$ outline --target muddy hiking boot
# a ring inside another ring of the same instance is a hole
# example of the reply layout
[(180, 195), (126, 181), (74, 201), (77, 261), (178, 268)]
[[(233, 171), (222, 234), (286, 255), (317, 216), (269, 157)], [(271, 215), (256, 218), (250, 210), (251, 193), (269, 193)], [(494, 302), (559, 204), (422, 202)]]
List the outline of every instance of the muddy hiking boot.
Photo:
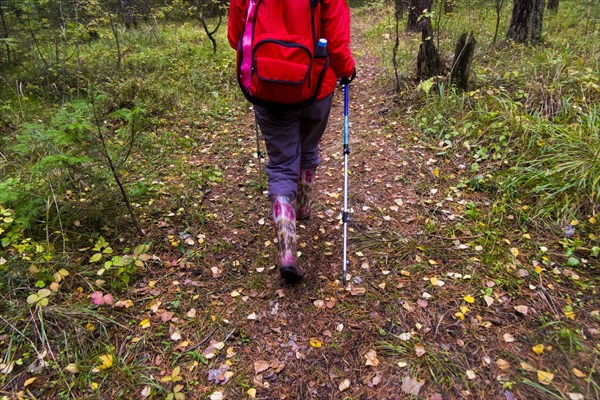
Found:
[(296, 215), (298, 220), (305, 220), (310, 218), (311, 205), (311, 201), (310, 197), (314, 184), (315, 173), (315, 169), (301, 169), (298, 180), (298, 187), (296, 200), (297, 204), (296, 208), (298, 213)]
[(277, 235), (279, 251), (279, 268), (281, 276), (287, 283), (294, 283), (299, 281), (304, 276), (304, 272), (299, 265), (297, 257), (296, 222), (296, 213), (293, 198), (285, 196), (276, 195), (271, 197), (273, 218)]

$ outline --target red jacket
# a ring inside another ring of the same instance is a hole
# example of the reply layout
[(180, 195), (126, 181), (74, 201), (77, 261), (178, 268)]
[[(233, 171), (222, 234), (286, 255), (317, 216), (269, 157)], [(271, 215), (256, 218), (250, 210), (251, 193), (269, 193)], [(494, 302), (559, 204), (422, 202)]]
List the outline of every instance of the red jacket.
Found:
[[(328, 40), (327, 46), (330, 59), (330, 66), (327, 71), (317, 98), (321, 99), (332, 93), (336, 85), (336, 77), (350, 77), (353, 73), (355, 65), (350, 49), (350, 11), (346, 0), (321, 0), (321, 31), (318, 37), (322, 37)], [(248, 4), (248, 0), (231, 0), (228, 21), (228, 39), (232, 48), (237, 49), (244, 27)], [(280, 0), (292, 2), (300, 0)]]

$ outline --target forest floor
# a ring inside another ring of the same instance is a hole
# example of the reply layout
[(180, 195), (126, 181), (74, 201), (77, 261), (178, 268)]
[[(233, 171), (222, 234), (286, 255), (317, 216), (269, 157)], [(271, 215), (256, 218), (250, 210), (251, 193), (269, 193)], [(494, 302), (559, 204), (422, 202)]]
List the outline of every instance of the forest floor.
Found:
[[(183, 237), (166, 222), (151, 235), (174, 238), (203, 254), (200, 259), (172, 257), (172, 268), (152, 270), (137, 291), (138, 296), (151, 296), (151, 300), (136, 302), (139, 319), (162, 327), (162, 335), (142, 330), (145, 356), (157, 369), (157, 376), (168, 381), (177, 365), (190, 398), (247, 398), (254, 394), (261, 399), (399, 399), (403, 398), (470, 399), (592, 398), (597, 395), (598, 295), (594, 279), (567, 269), (558, 271), (551, 260), (562, 260), (560, 253), (540, 257), (540, 249), (509, 222), (516, 217), (507, 214), (508, 228), (503, 239), (492, 245), (506, 252), (506, 262), (493, 266), (481, 258), (481, 241), (489, 238), (484, 229), (469, 228), (469, 209), (478, 208), (484, 215), (494, 200), (481, 193), (459, 188), (465, 167), (460, 159), (437, 156), (438, 148), (402, 124), (391, 112), (396, 94), (380, 85), (381, 61), (361, 50), (363, 28), (356, 23), (353, 41), (359, 74), (350, 91), (349, 203), (352, 211), (349, 227), (349, 282), (346, 288), (341, 285), (343, 181), (343, 94), (337, 91), (328, 128), (323, 139), (311, 220), (298, 223), (298, 243), (307, 276), (295, 286), (284, 285), (274, 264), (276, 248), (268, 198), (258, 187), (252, 112), (225, 125), (211, 137), (193, 137), (203, 150), (190, 156), (189, 167), (208, 164), (223, 172), (222, 183), (203, 189), (202, 205), (209, 217), (200, 231), (189, 230)], [(574, 314), (571, 299), (579, 299), (584, 305)]]
[[(502, 231), (490, 234), (492, 222), (485, 218), (495, 201), (489, 193), (472, 191), (461, 185), (468, 163), (458, 157), (440, 155), (437, 145), (408, 127), (405, 117), (396, 115), (398, 95), (391, 88), (380, 86), (381, 60), (363, 49), (365, 27), (357, 17), (353, 22), (353, 43), (359, 76), (350, 89), (349, 207), (348, 286), (342, 286), (343, 128), (343, 94), (337, 89), (329, 125), (323, 139), (311, 219), (298, 224), (298, 243), (307, 276), (297, 285), (284, 285), (275, 266), (276, 246), (268, 198), (259, 188), (253, 117), (250, 108), (243, 116), (225, 122), (212, 134), (190, 128), (188, 135), (198, 144), (182, 158), (183, 169), (164, 172), (169, 186), (181, 196), (182, 211), (168, 214), (148, 213), (140, 217), (155, 245), (141, 277), (110, 311), (113, 325), (100, 318), (85, 327), (91, 330), (107, 324), (112, 347), (110, 360), (101, 358), (100, 372), (91, 373), (87, 398), (160, 398), (261, 399), (593, 399), (600, 393), (597, 377), (600, 309), (596, 275), (563, 267), (565, 258), (558, 236), (550, 232), (522, 231), (517, 213), (506, 212)], [(209, 165), (223, 174), (213, 184), (198, 186), (188, 179), (189, 171)], [(154, 208), (160, 210), (163, 199), (157, 198)], [(503, 257), (492, 260), (490, 253)]]

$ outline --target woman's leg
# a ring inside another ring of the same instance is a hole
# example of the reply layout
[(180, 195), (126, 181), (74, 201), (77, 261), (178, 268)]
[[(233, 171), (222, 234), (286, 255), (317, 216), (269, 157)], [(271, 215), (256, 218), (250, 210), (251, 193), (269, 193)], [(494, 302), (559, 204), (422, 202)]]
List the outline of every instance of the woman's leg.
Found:
[(297, 199), (297, 219), (308, 219), (310, 216), (311, 194), (313, 192), (316, 169), (320, 162), (319, 153), (319, 144), (327, 124), (332, 101), (332, 95), (316, 102), (308, 108), (304, 109), (300, 123), (300, 142), (301, 152), (300, 169), (298, 177)]
[(297, 256), (296, 222), (295, 201), (299, 168), (300, 168), (300, 123), (296, 112), (276, 112), (255, 105), (255, 114), (265, 140), (269, 159), (265, 167), (267, 172), (269, 185), (268, 192), (271, 200), (274, 225), (277, 237), (279, 254), (278, 259), (280, 273), (284, 280), (290, 283), (296, 282), (304, 276), (304, 272), (298, 263)]

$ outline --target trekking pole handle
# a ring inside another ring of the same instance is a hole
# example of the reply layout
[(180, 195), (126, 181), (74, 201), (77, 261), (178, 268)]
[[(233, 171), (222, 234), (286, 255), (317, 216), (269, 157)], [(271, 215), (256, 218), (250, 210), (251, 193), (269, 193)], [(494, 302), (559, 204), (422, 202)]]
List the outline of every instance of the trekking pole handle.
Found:
[(349, 154), (350, 151), (348, 143), (348, 125), (349, 105), (349, 93), (348, 95), (349, 89), (349, 85), (345, 83), (344, 88), (344, 154)]

